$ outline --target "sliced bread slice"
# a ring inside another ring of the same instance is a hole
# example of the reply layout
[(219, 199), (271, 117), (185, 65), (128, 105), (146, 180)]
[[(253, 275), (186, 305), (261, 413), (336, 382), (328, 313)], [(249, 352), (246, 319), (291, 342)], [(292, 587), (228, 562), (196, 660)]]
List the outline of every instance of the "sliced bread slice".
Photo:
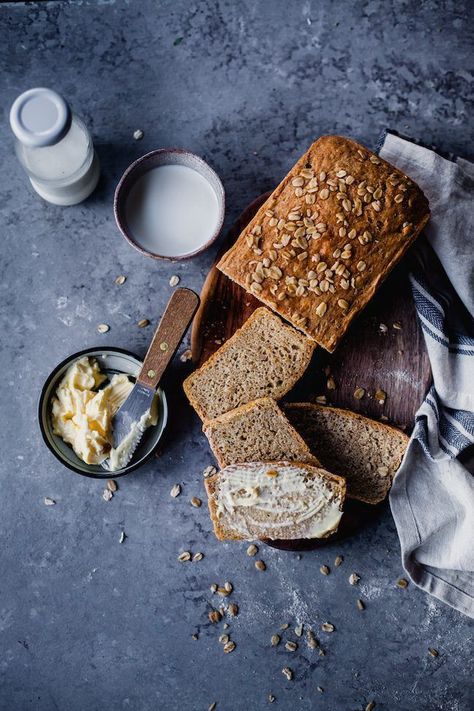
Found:
[(230, 465), (205, 481), (211, 518), (217, 538), (223, 540), (274, 539), (289, 540), (327, 537), (337, 530), (342, 514), (342, 506), (345, 494), (345, 480), (322, 469), (307, 464), (283, 461), (279, 462), (258, 462)]
[(318, 461), (302, 438), (291, 425), (274, 400), (270, 398), (260, 398), (204, 423), (203, 430), (209, 441), (212, 450), (221, 468), (234, 463), (261, 461), (276, 461), (283, 460), (309, 462), (318, 465)]
[(304, 373), (310, 361), (315, 344), (303, 334), (286, 324), (281, 319), (266, 308), (260, 307), (252, 314), (241, 328), (198, 369), (185, 380), (183, 386), (188, 399), (202, 420), (211, 419), (258, 398), (267, 396), (278, 399), (287, 393)]
[(372, 504), (378, 503), (384, 499), (391, 487), (393, 478), (400, 465), (409, 440), (407, 436), (395, 427), (381, 423), (343, 409), (308, 403), (298, 403), (285, 405), (286, 415), (324, 467), (346, 478), (348, 497)]

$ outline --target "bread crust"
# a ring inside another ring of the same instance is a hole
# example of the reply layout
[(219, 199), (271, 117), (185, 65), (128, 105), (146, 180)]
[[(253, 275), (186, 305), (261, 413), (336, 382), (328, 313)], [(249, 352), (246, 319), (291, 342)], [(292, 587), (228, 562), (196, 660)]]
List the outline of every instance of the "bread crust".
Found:
[[(390, 436), (395, 435), (405, 443), (405, 450), (409, 442), (409, 437), (398, 428), (391, 424), (377, 421), (346, 409), (312, 403), (285, 403), (283, 410), (286, 411), (297, 410), (309, 412), (316, 411), (333, 412), (338, 416), (342, 416), (350, 420), (369, 426), (372, 430), (377, 431), (384, 436)], [(377, 504), (384, 500), (391, 486), (395, 472), (392, 472), (391, 476), (387, 478), (387, 483), (384, 495), (378, 498), (360, 495), (352, 495), (350, 488), (350, 482), (348, 487), (347, 496), (372, 505)], [(316, 456), (317, 454), (307, 441), (307, 443)]]
[[(334, 350), (355, 317), (372, 297), (378, 287), (416, 238), (430, 218), (428, 201), (418, 186), (400, 171), (356, 142), (340, 136), (323, 136), (315, 142), (296, 164), (260, 209), (233, 246), (221, 259), (217, 266), (221, 271), (330, 352)], [(256, 282), (254, 276), (259, 261), (270, 257), (272, 249), (276, 258), (270, 263), (283, 273), (280, 279), (270, 276)], [(303, 178), (304, 185), (299, 189), (307, 190), (311, 180), (317, 180), (317, 191), (297, 197), (293, 180), (299, 182), (304, 170), (315, 173), (313, 178)], [(287, 277), (306, 280), (304, 292), (297, 296), (286, 282)], [(299, 246), (294, 241), (295, 230), (291, 224), (305, 233)], [(272, 223), (277, 219), (285, 222), (280, 230)], [(282, 248), (282, 244), (285, 234), (289, 234), (291, 241)], [(308, 195), (315, 195), (314, 204), (306, 204)], [(317, 273), (318, 265), (324, 263), (328, 269)], [(308, 279), (309, 272), (316, 272), (316, 281)], [(313, 226), (307, 227), (303, 219), (309, 219)], [(338, 251), (351, 256), (335, 257)], [(364, 243), (366, 233), (371, 240)], [(337, 269), (347, 270), (338, 275)]]
[[(281, 320), (279, 316), (263, 306), (255, 310), (241, 327), (198, 369), (189, 375), (183, 383), (183, 389), (191, 405), (196, 411), (200, 418), (204, 421), (211, 419), (206, 409), (195, 395), (193, 391), (193, 385), (196, 379), (221, 358), (233, 344), (255, 321), (267, 315), (273, 319), (278, 319), (281, 323), (282, 328), (286, 330), (287, 333), (291, 333), (291, 326)], [(293, 329), (293, 333), (300, 343), (302, 349), (304, 349), (306, 362), (309, 363), (315, 347), (315, 343), (306, 337), (300, 332)], [(304, 370), (301, 372), (296, 370), (293, 376), (278, 393), (278, 399), (290, 390), (303, 374)]]
[[(208, 497), (208, 505), (211, 519), (216, 537), (220, 540), (244, 540), (241, 536), (237, 535), (233, 530), (222, 525), (217, 514), (217, 507), (216, 490), (222, 471), (222, 470), (205, 480), (205, 486)], [(339, 510), (343, 511), (342, 506), (344, 502), (346, 494), (346, 479), (327, 471), (321, 467), (301, 462), (275, 461), (263, 463), (272, 468), (277, 469), (282, 466), (289, 466), (301, 469), (315, 477), (323, 476), (328, 483), (331, 482), (337, 491), (341, 501)], [(263, 462), (242, 463), (237, 466), (244, 468), (251, 468), (255, 466), (260, 466)], [(327, 538), (337, 531), (338, 525), (332, 529), (327, 531), (323, 537)], [(264, 537), (260, 540), (267, 540)]]

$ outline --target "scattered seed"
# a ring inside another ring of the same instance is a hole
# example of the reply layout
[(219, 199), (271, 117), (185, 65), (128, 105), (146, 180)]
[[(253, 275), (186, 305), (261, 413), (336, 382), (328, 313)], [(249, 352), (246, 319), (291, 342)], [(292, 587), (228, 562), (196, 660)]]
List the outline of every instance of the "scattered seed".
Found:
[(176, 275), (172, 275), (169, 281), (169, 285), (172, 287), (174, 287), (178, 285), (180, 281), (180, 277)]
[(200, 499), (196, 497), (192, 497), (190, 501), (190, 502), (192, 506), (197, 508), (201, 507), (202, 503), (201, 499)]
[(356, 602), (358, 609), (362, 611), (363, 610), (365, 609), (365, 605), (363, 601), (360, 599), (359, 598)]
[(123, 285), (124, 284), (126, 280), (126, 276), (124, 275), (118, 275), (115, 280), (115, 284), (119, 285)]
[(194, 563), (195, 562), (198, 562), (202, 560), (204, 556), (205, 555), (201, 552), (198, 552), (194, 554), (192, 559)]
[(317, 691), (321, 693), (325, 692), (324, 691), (323, 687), (319, 686), (317, 686)]
[(378, 474), (383, 477), (387, 476), (389, 474), (389, 470), (387, 466), (381, 465), (383, 466), (379, 466), (377, 469)]
[(217, 588), (216, 592), (222, 597), (226, 597), (231, 593), (224, 587), (217, 587)]
[(229, 592), (229, 593), (233, 591), (233, 585), (229, 582), (225, 582), (224, 585), (225, 590)]
[(357, 585), (360, 579), (360, 577), (357, 573), (353, 572), (349, 577), (349, 583), (352, 585)]
[(211, 584), (210, 589), (212, 593), (216, 593), (218, 587), (216, 583), (212, 583), (214, 584)]
[(326, 386), (328, 390), (335, 390), (336, 388), (336, 384), (334, 379), (332, 376), (327, 379), (327, 381)]
[(386, 392), (380, 389), (375, 392), (375, 398), (379, 404), (384, 404), (386, 400), (387, 396)]
[(431, 656), (436, 658), (437, 657), (439, 656), (439, 653), (437, 649), (433, 648), (429, 648), (428, 651)]
[(203, 472), (203, 477), (206, 478), (210, 477), (217, 473), (217, 468), (211, 465), (210, 464)]
[(181, 562), (187, 562), (191, 560), (191, 554), (189, 551), (185, 551), (181, 553), (180, 553), (178, 557), (178, 561)]
[(293, 678), (293, 672), (289, 667), (285, 667), (282, 669), (282, 673), (287, 679), (288, 680), (292, 680)]
[(120, 537), (119, 539), (119, 543), (123, 543), (125, 541), (126, 535), (124, 531), (121, 531)]
[(134, 140), (138, 140), (136, 141), (143, 139), (144, 135), (144, 134), (143, 130), (139, 129), (138, 129), (134, 131), (133, 136)]
[(408, 584), (408, 580), (404, 579), (405, 578), (401, 578), (396, 582), (397, 587), (404, 589), (407, 588)]
[(372, 701), (368, 703), (365, 708), (365, 711), (373, 711), (376, 705), (374, 701)]
[(110, 326), (107, 324), (99, 324), (97, 327), (97, 331), (102, 334), (103, 334), (109, 331), (110, 330)]
[(323, 575), (327, 576), (330, 574), (330, 570), (328, 566), (324, 565), (320, 567), (320, 571)]
[(223, 650), (225, 654), (230, 653), (235, 650), (236, 646), (235, 642), (231, 641), (230, 641), (225, 644)]
[(269, 704), (270, 703), (275, 703), (273, 702), (277, 699), (276, 698), (273, 694), (269, 694), (268, 697)]
[(116, 492), (118, 488), (118, 486), (115, 480), (112, 479), (107, 481), (107, 488), (112, 492)]
[(147, 319), (142, 319), (138, 321), (137, 324), (139, 328), (143, 328), (147, 327), (150, 323), (151, 322)]
[(174, 484), (170, 492), (170, 496), (174, 498), (178, 497), (181, 493), (181, 488), (180, 484)]
[(47, 506), (52, 506), (56, 504), (56, 501), (53, 499), (49, 497), (45, 497), (44, 500), (44, 504)]
[(198, 638), (198, 634), (195, 633), (191, 635), (191, 638), (194, 640), (198, 640), (199, 636)]
[(335, 567), (339, 567), (342, 563), (343, 561), (343, 557), (340, 555), (338, 555), (335, 560), (334, 563)]
[(289, 628), (289, 624), (287, 623), (283, 623), (280, 627), (281, 630), (285, 630)]
[(323, 405), (327, 403), (327, 399), (325, 395), (318, 395), (317, 397), (316, 395), (315, 402), (318, 404), (323, 404)]
[(218, 623), (222, 618), (222, 617), (221, 613), (217, 610), (214, 609), (210, 611), (209, 610), (208, 617), (211, 623)]
[(332, 623), (326, 623), (328, 622), (321, 624), (321, 628), (324, 632), (331, 633), (336, 629)]
[(307, 646), (311, 649), (316, 649), (319, 645), (319, 644), (312, 630), (310, 629), (306, 632)]
[(281, 639), (280, 635), (276, 634), (273, 634), (271, 638), (271, 645), (274, 646), (278, 646), (279, 642), (280, 644)]
[(402, 330), (402, 324), (401, 326), (400, 322), (396, 322), (391, 326), (396, 330)]
[(239, 606), (235, 603), (230, 603), (227, 609), (229, 614), (233, 617), (237, 616), (239, 611)]
[(296, 642), (292, 641), (287, 641), (285, 645), (286, 650), (292, 652), (296, 651), (298, 647), (298, 645)]
[(208, 711), (215, 711), (217, 704), (218, 703), (214, 702), (209, 706)]
[(104, 500), (105, 501), (110, 501), (113, 497), (113, 493), (109, 489), (105, 489), (103, 492), (102, 497)]
[(301, 622), (300, 624), (296, 626), (294, 630), (295, 634), (299, 637), (301, 637), (303, 633), (303, 625)]
[(379, 324), (379, 329), (382, 333), (386, 333), (388, 332), (388, 328), (386, 324), (382, 323)]
[(365, 394), (365, 389), (361, 387), (357, 387), (353, 393), (355, 398), (359, 400), (363, 398)]
[(258, 560), (256, 561), (255, 562), (255, 568), (261, 571), (265, 571), (266, 569), (266, 565), (264, 561), (262, 560)]
[(222, 644), (227, 644), (228, 641), (229, 643), (229, 635), (225, 634), (223, 634), (219, 636), (219, 642)]
[(223, 625), (223, 629), (227, 630), (229, 628), (229, 624), (225, 622)]
[(258, 551), (258, 547), (254, 544), (252, 544), (248, 546), (247, 551), (246, 551), (248, 556), (252, 557), (256, 555)]
[(192, 352), (190, 349), (186, 349), (180, 356), (180, 361), (184, 363), (192, 359)]

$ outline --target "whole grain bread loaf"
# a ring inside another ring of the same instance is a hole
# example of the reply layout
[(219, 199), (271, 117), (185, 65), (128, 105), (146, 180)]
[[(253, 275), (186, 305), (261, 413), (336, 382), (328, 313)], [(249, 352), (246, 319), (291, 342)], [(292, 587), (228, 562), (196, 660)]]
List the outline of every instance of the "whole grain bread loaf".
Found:
[(189, 401), (203, 420), (214, 418), (241, 405), (262, 397), (268, 396), (278, 399), (288, 392), (303, 374), (309, 364), (315, 344), (303, 334), (285, 323), (268, 309), (261, 307), (252, 314), (241, 328), (200, 367), (185, 380), (183, 386)]
[(216, 535), (220, 540), (275, 539), (288, 540), (310, 538), (324, 538), (336, 531), (342, 515), (342, 506), (345, 494), (345, 480), (320, 468), (301, 463), (284, 461), (280, 462), (258, 462), (230, 465), (205, 481), (210, 513)]
[(319, 461), (289, 422), (274, 400), (270, 398), (260, 398), (204, 423), (203, 430), (209, 441), (212, 450), (221, 468), (236, 463), (259, 461), (277, 461), (282, 460), (306, 462), (318, 465)]
[(373, 420), (343, 409), (308, 403), (285, 404), (285, 413), (290, 421), (325, 468), (347, 478), (347, 496), (372, 504), (378, 503), (384, 499), (390, 489), (393, 478), (400, 465), (409, 440), (405, 434), (396, 428)]
[(418, 186), (400, 171), (356, 142), (339, 136), (324, 136), (314, 143), (275, 190), (218, 264), (220, 270), (329, 351), (333, 351), (355, 317), (371, 298), (379, 285), (408, 249), (429, 219), (428, 201)]

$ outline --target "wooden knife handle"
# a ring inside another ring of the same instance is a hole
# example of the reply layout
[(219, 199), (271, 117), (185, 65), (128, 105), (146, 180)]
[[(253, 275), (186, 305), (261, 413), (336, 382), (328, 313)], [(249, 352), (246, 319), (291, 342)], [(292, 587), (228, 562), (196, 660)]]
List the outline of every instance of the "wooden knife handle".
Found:
[(200, 300), (198, 295), (186, 288), (177, 288), (172, 295), (156, 330), (144, 360), (142, 368), (136, 380), (148, 387), (156, 388), (165, 370), (175, 353), (199, 305)]

